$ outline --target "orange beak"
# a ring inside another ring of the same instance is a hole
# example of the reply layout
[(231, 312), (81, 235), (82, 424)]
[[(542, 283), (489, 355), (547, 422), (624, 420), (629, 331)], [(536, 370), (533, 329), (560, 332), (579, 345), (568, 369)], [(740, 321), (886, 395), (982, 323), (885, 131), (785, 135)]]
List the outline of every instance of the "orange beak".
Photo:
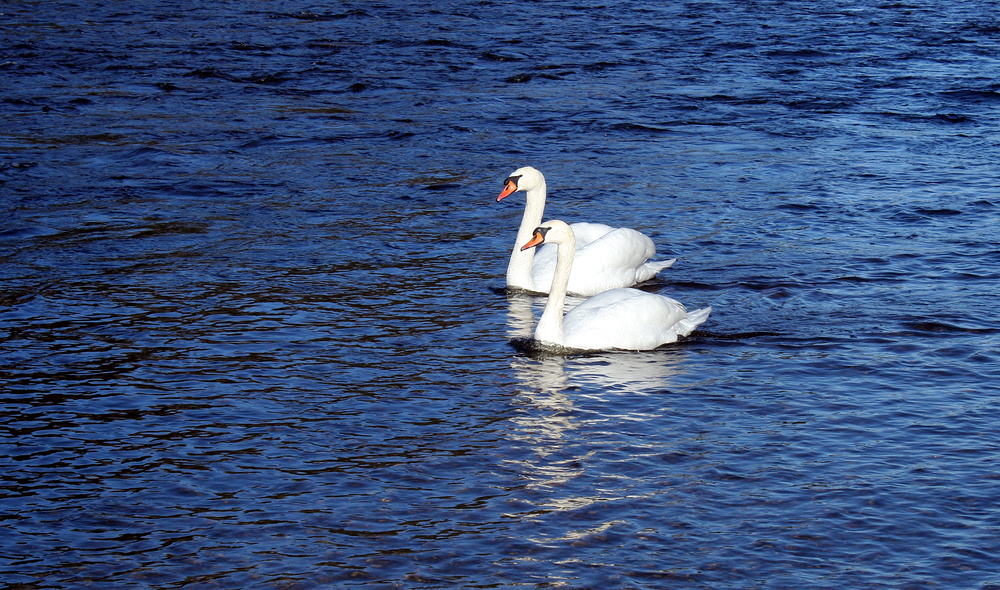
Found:
[(508, 181), (505, 186), (502, 192), (496, 197), (497, 203), (517, 190), (517, 185), (512, 181)]
[(522, 246), (520, 250), (523, 251), (541, 244), (544, 242), (544, 235), (540, 232), (535, 232), (531, 240)]

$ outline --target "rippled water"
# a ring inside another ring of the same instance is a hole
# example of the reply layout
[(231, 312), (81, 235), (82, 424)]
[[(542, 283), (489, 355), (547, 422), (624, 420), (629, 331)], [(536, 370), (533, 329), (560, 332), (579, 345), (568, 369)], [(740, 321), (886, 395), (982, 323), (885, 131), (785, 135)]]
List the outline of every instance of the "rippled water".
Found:
[[(769, 2), (451, 3), (184, 3), (9, 2), (0, 29), (0, 381), (3, 518), (0, 577), (6, 588), (829, 588), (999, 588), (1000, 450), (995, 424), (1000, 332), (997, 316), (1000, 29), (996, 2)], [(503, 273), (520, 214), (520, 197), (493, 202), (507, 173), (529, 163), (547, 174), (550, 216), (641, 228), (677, 263), (645, 288), (716, 310), (691, 340), (646, 353), (542, 358), (521, 354), (509, 342), (528, 333), (545, 300), (503, 293)]]

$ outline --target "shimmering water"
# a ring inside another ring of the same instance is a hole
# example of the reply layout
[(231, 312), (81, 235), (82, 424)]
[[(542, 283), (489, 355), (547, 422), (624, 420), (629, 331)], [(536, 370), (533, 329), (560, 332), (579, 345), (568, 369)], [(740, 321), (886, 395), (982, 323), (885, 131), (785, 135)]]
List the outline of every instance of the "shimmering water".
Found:
[[(997, 316), (1000, 33), (998, 2), (570, 2), (342, 3), (14, 2), (0, 8), (0, 367), (2, 514), (0, 581), (5, 588), (1000, 588), (999, 442), (996, 426), (1000, 323)], [(676, 263), (647, 288), (716, 311), (693, 339), (655, 352), (564, 357), (523, 356), (509, 342), (527, 333), (544, 300), (503, 294), (503, 274), (523, 200), (493, 201), (508, 173), (529, 163), (546, 173), (550, 194), (547, 216), (640, 228)]]

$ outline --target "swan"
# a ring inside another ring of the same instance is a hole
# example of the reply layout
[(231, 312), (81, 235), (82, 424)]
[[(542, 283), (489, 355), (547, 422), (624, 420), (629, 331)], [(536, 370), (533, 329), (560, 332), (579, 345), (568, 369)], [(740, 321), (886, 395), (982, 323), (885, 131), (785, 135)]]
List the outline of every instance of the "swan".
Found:
[(617, 288), (605, 291), (582, 302), (564, 315), (565, 299), (576, 250), (574, 230), (565, 222), (554, 220), (545, 223), (535, 229), (530, 240), (522, 246), (521, 250), (528, 250), (544, 243), (555, 244), (557, 248), (557, 262), (547, 302), (534, 332), (534, 342), (544, 348), (583, 351), (610, 350), (650, 350), (688, 335), (709, 317), (711, 306), (688, 313), (681, 303), (668, 297), (631, 288)]
[[(655, 254), (655, 246), (649, 237), (633, 229), (612, 227), (595, 223), (576, 223), (572, 225), (577, 241), (576, 261), (569, 279), (568, 292), (573, 295), (590, 296), (612, 288), (630, 286), (651, 279), (660, 271), (672, 265), (676, 259), (661, 261), (649, 261)], [(524, 251), (518, 246), (530, 239), (533, 231), (542, 221), (546, 197), (546, 184), (543, 175), (535, 168), (528, 166), (517, 169), (504, 181), (505, 187), (497, 198), (498, 202), (517, 191), (526, 191), (526, 204), (506, 273), (507, 288), (538, 293), (548, 293), (556, 265), (555, 247), (550, 246)]]

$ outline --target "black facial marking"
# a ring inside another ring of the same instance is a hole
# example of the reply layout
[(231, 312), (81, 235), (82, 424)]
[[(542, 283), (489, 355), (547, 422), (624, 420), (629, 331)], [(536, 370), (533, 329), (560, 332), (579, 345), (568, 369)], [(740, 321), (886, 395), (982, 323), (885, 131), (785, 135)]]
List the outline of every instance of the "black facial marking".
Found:
[(533, 233), (542, 235), (543, 241), (547, 234), (547, 232), (552, 228), (544, 226), (540, 226), (535, 229)]
[(511, 176), (504, 180), (504, 185), (505, 185), (510, 182), (512, 182), (516, 187), (518, 184), (518, 182), (521, 177), (521, 175), (516, 175), (518, 176)]

